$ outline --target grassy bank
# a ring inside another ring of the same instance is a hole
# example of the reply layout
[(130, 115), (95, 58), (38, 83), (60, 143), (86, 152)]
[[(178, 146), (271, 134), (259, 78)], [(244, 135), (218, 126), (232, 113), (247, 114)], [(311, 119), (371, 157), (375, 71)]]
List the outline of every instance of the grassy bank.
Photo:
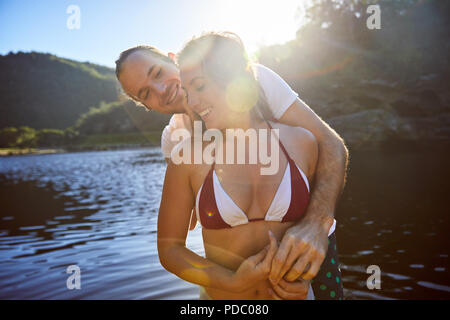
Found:
[(0, 156), (20, 155), (31, 154), (40, 154), (57, 153), (69, 151), (107, 150), (112, 149), (133, 148), (138, 147), (159, 146), (160, 144), (161, 132), (155, 131), (156, 132), (134, 133), (110, 134), (101, 134), (82, 137), (78, 143), (68, 146), (61, 146), (53, 148), (0, 148)]
[(64, 149), (53, 149), (33, 148), (0, 148), (0, 156), (25, 155), (23, 154), (44, 154), (55, 153), (64, 152)]
[(112, 134), (104, 134), (92, 135), (82, 138), (80, 142), (74, 146), (83, 147), (113, 146), (130, 145), (134, 145), (159, 146), (160, 144), (161, 132), (157, 131), (156, 132), (134, 133)]

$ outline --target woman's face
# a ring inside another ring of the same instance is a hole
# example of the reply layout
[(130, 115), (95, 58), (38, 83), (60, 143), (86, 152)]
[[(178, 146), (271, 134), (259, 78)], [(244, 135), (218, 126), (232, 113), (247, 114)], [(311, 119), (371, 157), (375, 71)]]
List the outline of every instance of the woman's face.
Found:
[(188, 69), (181, 69), (180, 73), (181, 83), (187, 94), (187, 103), (189, 107), (201, 117), (205, 124), (206, 128), (224, 129), (231, 124), (233, 113), (228, 107), (226, 99), (226, 90), (218, 85), (212, 80), (204, 74), (200, 66), (196, 66)]
[(144, 104), (147, 109), (151, 109), (161, 113), (171, 114), (176, 113), (184, 113), (185, 93), (181, 86), (179, 71), (175, 64), (170, 63), (143, 50), (139, 50), (129, 55), (125, 60), (123, 64), (119, 79), (125, 92), (136, 100)]

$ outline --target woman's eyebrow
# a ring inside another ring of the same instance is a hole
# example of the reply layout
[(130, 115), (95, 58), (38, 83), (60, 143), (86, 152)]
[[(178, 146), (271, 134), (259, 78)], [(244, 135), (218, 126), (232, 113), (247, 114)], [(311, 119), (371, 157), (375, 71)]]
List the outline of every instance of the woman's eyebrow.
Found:
[(198, 77), (195, 77), (191, 80), (189, 84), (192, 85), (195, 81), (199, 79), (203, 79), (205, 77), (201, 76), (196, 76)]

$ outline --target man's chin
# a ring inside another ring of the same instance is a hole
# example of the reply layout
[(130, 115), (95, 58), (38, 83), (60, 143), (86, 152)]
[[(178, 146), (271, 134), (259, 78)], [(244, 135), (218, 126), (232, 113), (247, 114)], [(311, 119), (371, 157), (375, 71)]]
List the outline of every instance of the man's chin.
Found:
[(168, 107), (166, 106), (165, 108), (161, 108), (158, 110), (154, 110), (164, 114), (179, 114), (186, 113), (186, 110), (182, 107), (184, 106), (172, 106)]
[(175, 108), (175, 110), (174, 108), (172, 112), (169, 113), (176, 114), (185, 114), (186, 112), (187, 111), (183, 108)]

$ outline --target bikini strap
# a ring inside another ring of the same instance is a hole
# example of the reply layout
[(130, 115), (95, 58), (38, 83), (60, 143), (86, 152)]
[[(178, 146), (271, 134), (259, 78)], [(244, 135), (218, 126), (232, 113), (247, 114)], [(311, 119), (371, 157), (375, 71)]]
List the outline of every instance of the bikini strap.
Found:
[[(289, 155), (282, 142), (281, 141), (280, 137), (278, 135), (278, 141), (280, 146), (288, 161), (288, 162), (292, 161), (292, 160)], [(210, 169), (211, 174), (212, 172), (215, 168), (215, 158), (214, 161)], [(269, 122), (267, 120), (266, 122), (267, 124), (271, 130), (273, 129)], [(272, 132), (271, 133), (272, 135)]]
[[(281, 148), (283, 152), (287, 158), (288, 162), (292, 161), (291, 160), (291, 159), (287, 151), (281, 141), (280, 137), (278, 135), (278, 141)], [(267, 124), (272, 131), (273, 128), (272, 127), (268, 121), (266, 121)]]

